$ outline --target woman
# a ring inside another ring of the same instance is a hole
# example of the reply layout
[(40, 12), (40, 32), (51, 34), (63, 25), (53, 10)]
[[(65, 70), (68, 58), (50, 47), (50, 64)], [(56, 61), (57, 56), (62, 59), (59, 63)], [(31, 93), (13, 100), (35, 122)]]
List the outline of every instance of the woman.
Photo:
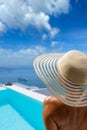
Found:
[(53, 95), (53, 96), (48, 97), (44, 100), (43, 117), (46, 129), (47, 130), (87, 130), (87, 85), (87, 56), (81, 52), (80, 51), (72, 50), (63, 55), (61, 58), (59, 58), (57, 53), (45, 54), (38, 57), (36, 59), (34, 62), (34, 67), (36, 71), (37, 74), (44, 83), (49, 90), (50, 90)]

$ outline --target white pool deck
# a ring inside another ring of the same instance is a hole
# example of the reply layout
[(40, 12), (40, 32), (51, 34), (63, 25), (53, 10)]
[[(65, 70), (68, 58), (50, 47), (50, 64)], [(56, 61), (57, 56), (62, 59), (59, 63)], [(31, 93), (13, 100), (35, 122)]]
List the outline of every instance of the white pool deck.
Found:
[(30, 97), (35, 99), (41, 102), (43, 102), (46, 97), (52, 94), (47, 90), (47, 88), (39, 88), (34, 86), (30, 86), (30, 87), (25, 85), (19, 84), (14, 84), (10, 86), (8, 84), (7, 86), (3, 85), (0, 84), (0, 90), (8, 88), (23, 94)]

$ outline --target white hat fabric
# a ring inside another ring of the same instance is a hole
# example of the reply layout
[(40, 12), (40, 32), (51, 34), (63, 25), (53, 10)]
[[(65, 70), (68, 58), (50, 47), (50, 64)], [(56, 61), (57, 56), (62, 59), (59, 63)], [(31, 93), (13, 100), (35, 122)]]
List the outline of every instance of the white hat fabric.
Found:
[[(86, 80), (86, 74), (87, 68), (86, 68), (87, 59), (85, 59), (85, 55), (82, 53), (78, 51), (70, 51), (60, 58), (58, 53), (52, 53), (44, 54), (36, 58), (34, 62), (34, 67), (36, 72), (39, 77), (50, 91), (55, 96), (65, 104), (69, 105), (70, 106), (78, 107), (87, 106), (87, 91), (85, 82)], [(73, 73), (72, 68), (72, 67), (75, 68), (75, 75), (76, 75), (80, 78), (81, 78), (79, 81), (77, 77), (76, 78), (78, 82), (74, 82), (73, 80), (75, 76), (72, 76), (72, 75), (71, 70)], [(86, 66), (80, 69), (84, 69), (85, 71), (78, 69), (77, 64), (81, 63), (79, 62), (84, 63), (82, 62), (86, 61), (85, 64), (82, 65)], [(71, 56), (73, 61), (69, 63), (68, 60), (70, 60)], [(76, 53), (78, 57), (76, 60), (75, 57), (75, 53)], [(71, 76), (70, 78), (72, 79), (66, 78), (70, 76), (67, 75), (69, 75)], [(79, 73), (80, 76), (79, 77), (77, 73)], [(68, 66), (69, 64), (69, 69), (68, 69), (67, 65)], [(78, 70), (80, 71), (77, 72), (77, 70)], [(84, 79), (82, 79), (83, 76)], [(75, 62), (74, 60), (75, 58)], [(65, 71), (66, 70), (68, 71)], [(71, 72), (71, 75), (70, 74)]]

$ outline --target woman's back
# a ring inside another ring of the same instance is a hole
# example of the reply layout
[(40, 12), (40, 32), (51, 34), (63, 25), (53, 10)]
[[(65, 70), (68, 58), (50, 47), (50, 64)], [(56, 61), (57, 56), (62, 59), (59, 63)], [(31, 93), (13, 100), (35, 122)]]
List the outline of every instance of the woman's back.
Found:
[(66, 105), (61, 102), (55, 97), (53, 96), (48, 97), (50, 98), (45, 99), (44, 103), (43, 114), (44, 121), (46, 128), (46, 130), (87, 130), (87, 107), (73, 107)]

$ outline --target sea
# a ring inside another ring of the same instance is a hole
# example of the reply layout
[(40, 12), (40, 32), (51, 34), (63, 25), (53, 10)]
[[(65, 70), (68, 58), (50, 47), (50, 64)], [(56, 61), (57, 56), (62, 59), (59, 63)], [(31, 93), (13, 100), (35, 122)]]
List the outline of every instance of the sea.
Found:
[(33, 86), (41, 88), (44, 88), (45, 86), (43, 83), (36, 74), (36, 73), (33, 67), (16, 67), (12, 68), (14, 67), (9, 68), (5, 67), (0, 67), (0, 82), (1, 84), (5, 84), (9, 82), (11, 82), (13, 85), (13, 83), (17, 83), (29, 86), (29, 87)]

